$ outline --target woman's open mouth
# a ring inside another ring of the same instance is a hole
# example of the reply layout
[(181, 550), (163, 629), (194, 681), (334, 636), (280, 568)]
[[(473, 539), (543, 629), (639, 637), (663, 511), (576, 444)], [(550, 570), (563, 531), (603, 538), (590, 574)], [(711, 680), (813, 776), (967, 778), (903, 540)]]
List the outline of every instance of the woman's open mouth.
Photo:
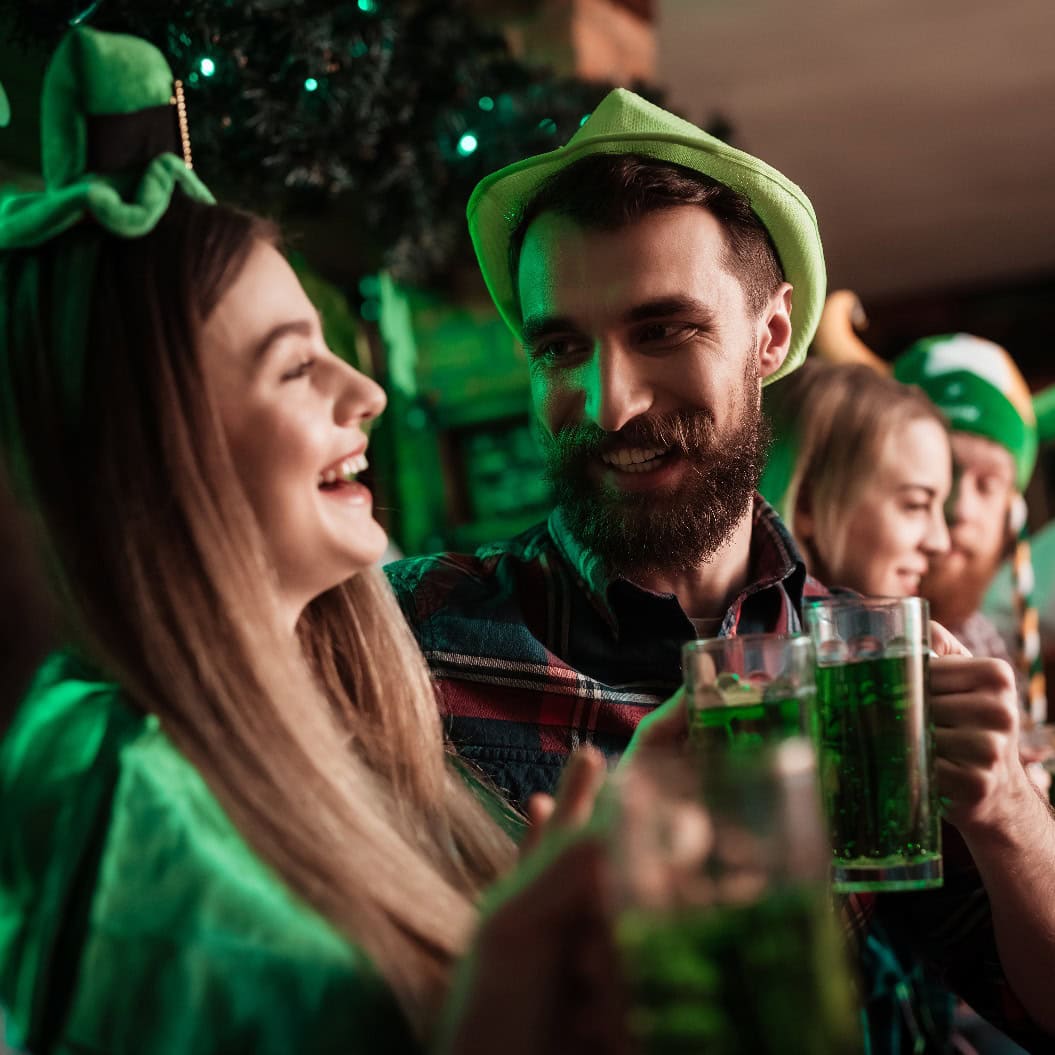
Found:
[(356, 483), (358, 474), (368, 468), (368, 463), (364, 453), (347, 457), (323, 470), (318, 474), (317, 485), (320, 490), (327, 491), (333, 491), (340, 490), (343, 486)]

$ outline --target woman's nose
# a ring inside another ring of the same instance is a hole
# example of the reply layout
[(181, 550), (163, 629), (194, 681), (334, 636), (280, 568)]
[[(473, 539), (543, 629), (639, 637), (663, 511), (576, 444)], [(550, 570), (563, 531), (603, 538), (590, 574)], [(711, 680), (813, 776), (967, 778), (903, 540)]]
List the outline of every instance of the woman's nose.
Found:
[(929, 518), (928, 529), (923, 541), (923, 548), (928, 554), (939, 555), (946, 553), (950, 548), (950, 538), (944, 510), (941, 505), (935, 505)]
[(387, 398), (382, 387), (369, 377), (345, 362), (341, 361), (339, 378), (340, 390), (335, 403), (335, 416), (337, 423), (343, 425), (368, 421), (380, 415), (386, 406)]

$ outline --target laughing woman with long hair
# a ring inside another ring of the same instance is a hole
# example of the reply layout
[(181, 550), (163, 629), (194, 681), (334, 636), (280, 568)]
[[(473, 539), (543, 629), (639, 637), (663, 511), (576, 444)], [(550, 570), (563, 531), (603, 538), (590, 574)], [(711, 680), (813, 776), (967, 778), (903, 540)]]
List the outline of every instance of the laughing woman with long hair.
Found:
[[(172, 79), (159, 52), (135, 39), (79, 29), (60, 47), (45, 82), (45, 191), (0, 205), (0, 429), (12, 479), (35, 519), (46, 567), (61, 603), (67, 649), (44, 665), (0, 747), (0, 995), (20, 1044), (34, 1052), (327, 1052), (416, 1050), (436, 1041), (445, 1000), (450, 1051), (489, 1050), (500, 1042), (473, 1027), (504, 1017), (504, 1050), (544, 1050), (549, 1021), (517, 1031), (518, 1016), (547, 1017), (549, 985), (559, 985), (567, 937), (547, 931), (566, 905), (579, 921), (597, 890), (588, 852), (573, 847), (513, 886), (472, 947), (481, 893), (514, 863), (515, 850), (486, 791), (447, 751), (426, 667), (375, 564), (386, 543), (365, 487), (354, 478), (366, 459), (367, 425), (385, 405), (382, 390), (327, 349), (316, 313), (281, 254), (269, 224), (220, 205), (172, 153), (107, 166), (104, 120), (164, 109)], [(460, 1004), (447, 1002), (454, 965), (475, 948)], [(494, 933), (524, 946), (497, 950)]]

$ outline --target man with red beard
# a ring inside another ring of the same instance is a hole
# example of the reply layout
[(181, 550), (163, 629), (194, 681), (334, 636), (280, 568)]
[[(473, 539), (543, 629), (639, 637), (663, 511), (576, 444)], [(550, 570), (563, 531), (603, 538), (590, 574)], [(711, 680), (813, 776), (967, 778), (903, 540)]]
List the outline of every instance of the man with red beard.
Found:
[[(1038, 444), (1036, 419), (1029, 389), (1006, 350), (992, 342), (965, 333), (925, 338), (911, 346), (893, 365), (897, 379), (921, 387), (949, 420), (955, 482), (945, 509), (951, 545), (947, 553), (934, 556), (920, 590), (930, 603), (932, 617), (949, 629), (975, 655), (1012, 660), (1007, 645), (992, 622), (981, 611), (983, 599), (1003, 561), (1010, 555), (1026, 516), (1023, 494), (1035, 466)], [(1040, 673), (1036, 612), (1019, 596), (1015, 604), (1019, 623), (1016, 668), (1022, 706), (1043, 718), (1043, 679)]]
[[(510, 165), (480, 182), (468, 204), (470, 232), (491, 297), (528, 356), (534, 416), (557, 501), (551, 518), (512, 540), (467, 553), (414, 558), (385, 568), (432, 670), (452, 742), (518, 804), (553, 788), (571, 751), (585, 742), (618, 756), (641, 721), (681, 684), (680, 647), (690, 637), (801, 630), (803, 601), (825, 590), (810, 579), (785, 527), (755, 491), (767, 445), (760, 410), (761, 387), (800, 365), (816, 326), (826, 293), (823, 256), (813, 208), (801, 190), (775, 170), (624, 90), (611, 92), (564, 148)], [(1055, 824), (1019, 764), (1013, 676), (1005, 664), (957, 655), (958, 642), (936, 629), (930, 684), (946, 818), (960, 830), (974, 859), (949, 860), (945, 889), (892, 901), (849, 898), (846, 915), (859, 933), (869, 1051), (947, 1051), (948, 1022), (937, 1021), (919, 984), (917, 957), (935, 956), (970, 1003), (1041, 1050), (1054, 1050), (1055, 1016), (1043, 978), (1055, 968), (1055, 899), (1036, 897), (1055, 872)], [(986, 893), (1001, 907), (998, 933), (984, 903)], [(535, 798), (534, 820), (547, 813)], [(676, 700), (662, 717), (677, 718)]]

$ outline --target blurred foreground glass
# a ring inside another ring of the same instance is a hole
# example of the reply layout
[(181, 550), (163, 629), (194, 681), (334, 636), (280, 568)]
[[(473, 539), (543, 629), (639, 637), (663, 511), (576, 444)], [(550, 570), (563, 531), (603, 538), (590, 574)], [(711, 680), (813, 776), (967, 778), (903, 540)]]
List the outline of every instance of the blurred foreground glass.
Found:
[(639, 754), (611, 783), (615, 810), (612, 841), (617, 918), (615, 930), (628, 986), (630, 1032), (639, 1055), (670, 1055), (705, 1052), (711, 1055), (843, 1055), (860, 1051), (853, 989), (840, 928), (828, 895), (827, 844), (817, 796), (815, 757), (811, 743), (800, 737), (747, 753), (717, 753), (704, 772), (698, 754), (652, 749)]
[(919, 598), (837, 598), (810, 604), (805, 613), (817, 655), (818, 756), (822, 793), (833, 846), (833, 887), (839, 891), (916, 890), (942, 885), (940, 817), (934, 769), (933, 735), (928, 698), (929, 615), (927, 603)]
[(747, 749), (797, 736), (812, 736), (815, 695), (813, 646), (808, 635), (758, 634), (690, 641), (683, 646), (682, 660), (692, 744), (703, 749)]

